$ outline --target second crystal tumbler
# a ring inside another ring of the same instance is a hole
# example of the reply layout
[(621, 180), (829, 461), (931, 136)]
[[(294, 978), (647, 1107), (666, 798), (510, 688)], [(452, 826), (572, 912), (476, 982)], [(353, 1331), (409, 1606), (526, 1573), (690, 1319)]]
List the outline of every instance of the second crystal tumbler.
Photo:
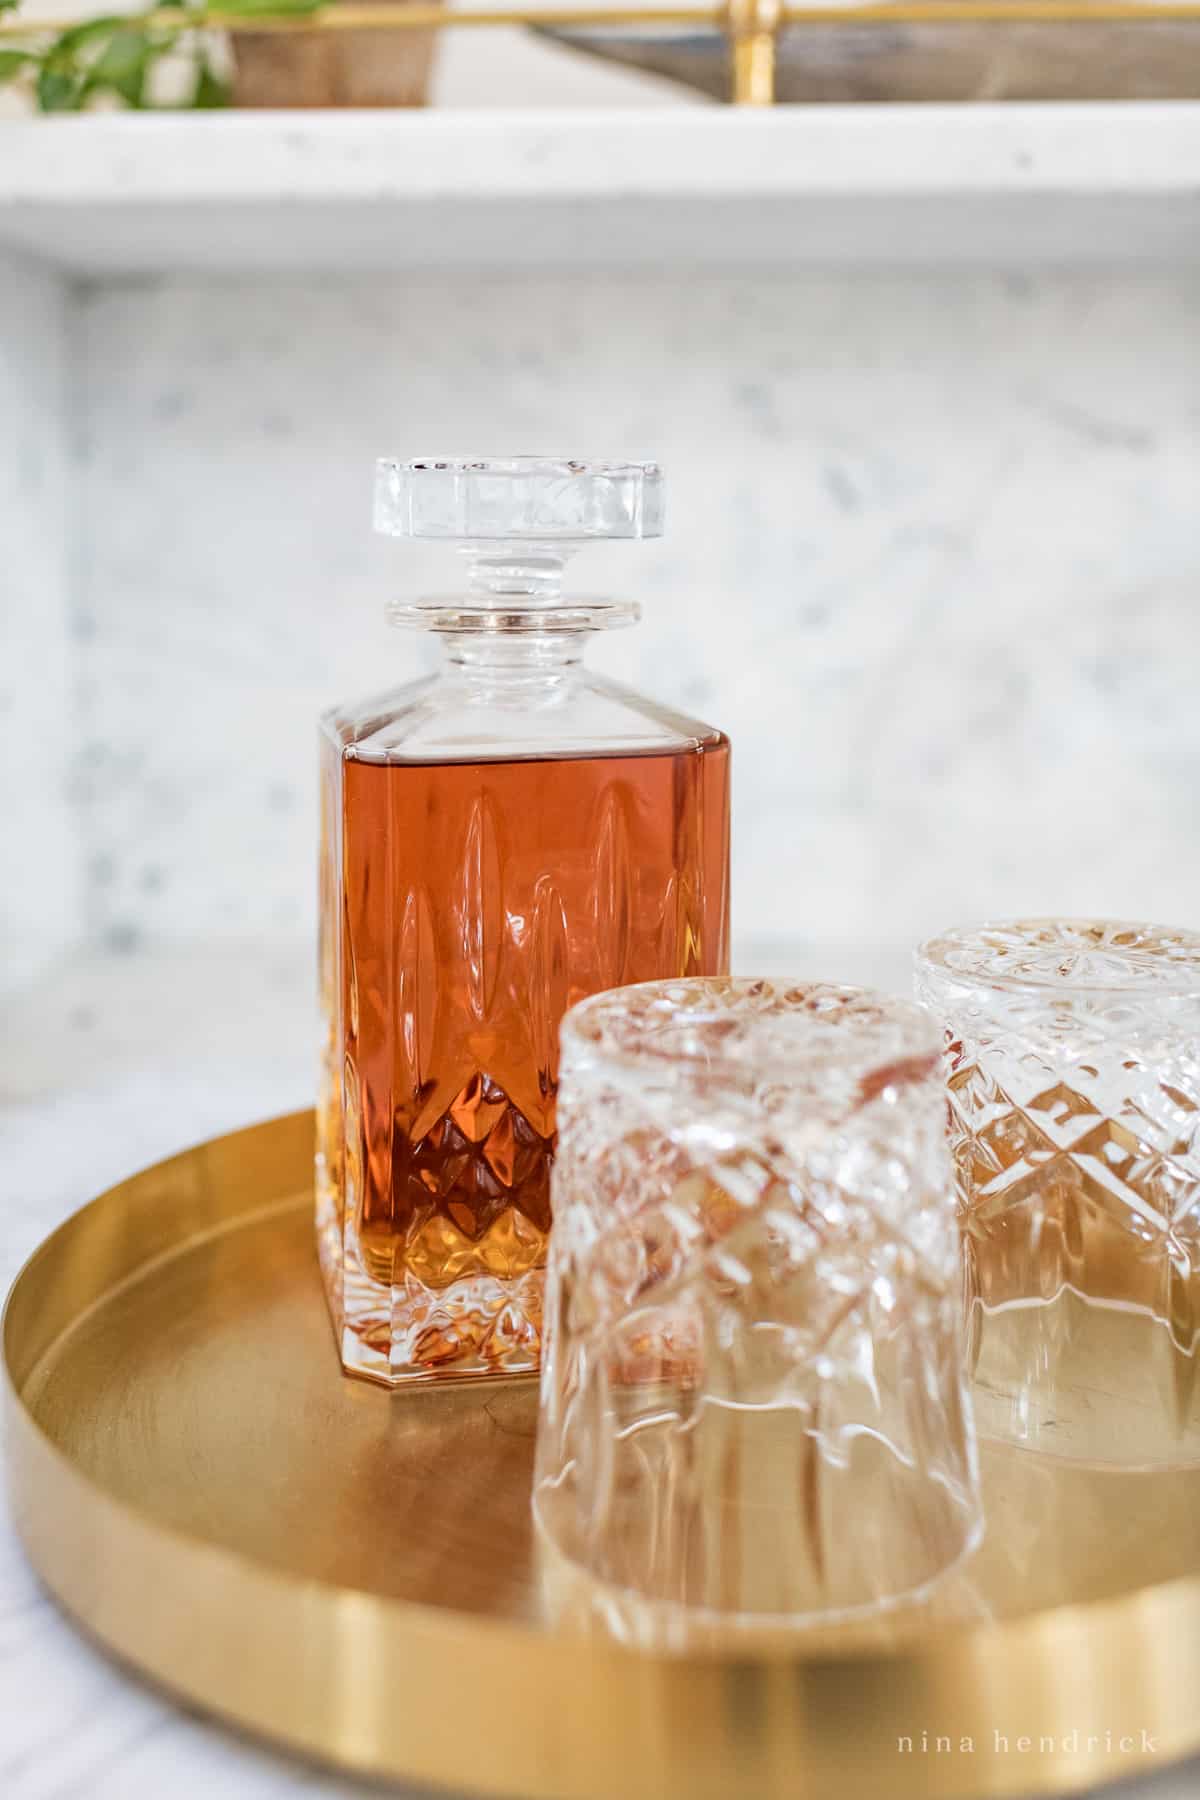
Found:
[(940, 1074), (941, 1033), (916, 1006), (856, 989), (730, 981), (659, 982), (590, 999), (564, 1021), (563, 1080), (534, 1506), (552, 1564), (616, 1630), (631, 1638), (709, 1620), (774, 1624), (837, 1618), (921, 1593), (975, 1543), (981, 1526), (971, 1423), (963, 1378), (957, 1235)]
[(390, 535), (448, 542), (464, 552), (470, 575), (460, 595), (393, 606), (393, 621), (435, 633), (444, 651), (439, 673), (333, 711), (322, 723), (321, 980), (326, 1040), (318, 1120), (318, 1245), (345, 1368), (387, 1383), (532, 1370), (538, 1366), (558, 1074), (558, 1026), (565, 1008), (594, 991), (660, 976), (723, 973), (728, 959), (729, 744), (722, 734), (586, 672), (581, 656), (588, 634), (638, 617), (630, 603), (571, 601), (560, 592), (565, 557), (588, 541), (658, 536), (663, 490), (657, 466), (516, 458), (499, 461), (422, 460), (379, 465), (376, 524)]
[(917, 958), (917, 992), (947, 1029), (946, 1076), (961, 1212), (974, 1405), (982, 1431), (1077, 1461), (1144, 1467), (1200, 1460), (1200, 934), (1108, 921), (1034, 919), (948, 933), (924, 945)]

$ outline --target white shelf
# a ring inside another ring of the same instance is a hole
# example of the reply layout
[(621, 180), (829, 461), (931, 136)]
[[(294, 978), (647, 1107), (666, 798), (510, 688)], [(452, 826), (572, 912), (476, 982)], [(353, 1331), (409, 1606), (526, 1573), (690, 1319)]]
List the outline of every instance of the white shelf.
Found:
[(168, 270), (353, 269), (447, 266), (650, 266), (661, 264), (1161, 263), (1200, 260), (1200, 103), (828, 107), (753, 113), (710, 107), (571, 112), (260, 113), (23, 120), (0, 124), (0, 247), (24, 250), (81, 277)]

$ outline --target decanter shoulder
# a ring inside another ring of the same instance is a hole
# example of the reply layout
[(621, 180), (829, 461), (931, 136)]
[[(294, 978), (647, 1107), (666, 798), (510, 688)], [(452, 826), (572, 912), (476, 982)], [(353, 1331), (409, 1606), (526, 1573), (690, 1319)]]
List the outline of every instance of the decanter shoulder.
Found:
[(382, 744), (399, 744), (428, 726), (430, 714), (439, 711), (436, 696), (441, 684), (437, 675), (427, 675), (401, 685), (335, 705), (320, 716), (321, 735), (337, 749), (368, 755)]
[(435, 675), (330, 710), (321, 720), (324, 737), (336, 750), (357, 760), (385, 762), (486, 761), (523, 757), (551, 757), (699, 749), (719, 743), (722, 733), (603, 677), (578, 670), (567, 679), (495, 684), (478, 671), (468, 680)]
[(716, 727), (678, 711), (606, 677), (592, 674), (587, 677), (586, 684), (604, 710), (607, 726), (618, 744), (627, 736), (633, 746), (668, 749), (703, 748), (719, 742), (724, 734)]

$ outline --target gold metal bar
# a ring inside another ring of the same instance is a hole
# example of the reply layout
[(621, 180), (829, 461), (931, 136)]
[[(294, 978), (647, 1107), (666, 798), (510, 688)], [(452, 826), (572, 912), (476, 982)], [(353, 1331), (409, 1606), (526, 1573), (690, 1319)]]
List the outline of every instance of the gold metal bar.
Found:
[(732, 99), (735, 105), (768, 106), (774, 102), (776, 54), (775, 35), (769, 31), (741, 35), (732, 39)]
[[(646, 8), (623, 6), (565, 6), (482, 9), (470, 8), (456, 9), (437, 4), (409, 3), (405, 0), (380, 0), (380, 4), (355, 4), (353, 0), (338, 0), (315, 13), (296, 17), (246, 16), (222, 15), (218, 4), (204, 10), (206, 24), (247, 30), (392, 28), (421, 29), (453, 26), (530, 25), (543, 24), (584, 26), (633, 23), (670, 24), (718, 23), (724, 13), (721, 5), (653, 5)], [(172, 17), (169, 10), (162, 15), (165, 23)]]
[(769, 106), (775, 101), (776, 39), (783, 11), (781, 0), (729, 0), (726, 33), (730, 40), (732, 55), (732, 100), (736, 105)]
[(867, 0), (866, 4), (845, 6), (785, 6), (782, 10), (785, 24), (924, 23), (995, 23), (1028, 21), (1058, 23), (1128, 22), (1200, 18), (1200, 6), (1189, 0), (1092, 0)]
[[(603, 5), (453, 9), (442, 5), (383, 0), (378, 4), (357, 4), (350, 0), (304, 15), (263, 16), (223, 13), (220, 6), (167, 9), (140, 18), (164, 29), (203, 28), (282, 33), (320, 31), (538, 25), (589, 26), (628, 26), (641, 24), (722, 25), (730, 13), (725, 5)], [(778, 9), (778, 27), (848, 26), (888, 23), (985, 23), (1038, 22), (1068, 24), (1200, 20), (1200, 0), (868, 0), (862, 5), (781, 5)], [(63, 31), (87, 15), (82, 12), (71, 18), (0, 22), (0, 39), (40, 39)]]

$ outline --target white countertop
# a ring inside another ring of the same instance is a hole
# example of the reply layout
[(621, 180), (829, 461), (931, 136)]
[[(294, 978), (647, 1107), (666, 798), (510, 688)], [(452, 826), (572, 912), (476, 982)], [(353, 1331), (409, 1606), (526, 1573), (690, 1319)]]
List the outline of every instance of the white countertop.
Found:
[(179, 270), (688, 265), (1180, 263), (1200, 259), (1200, 103), (1123, 103), (828, 106), (757, 111), (708, 106), (615, 109), (116, 115), (0, 122), (0, 246), (28, 251), (79, 277)]
[[(6, 999), (0, 1065), (0, 1287), (5, 1289), (32, 1248), (64, 1217), (109, 1184), (160, 1157), (205, 1137), (305, 1103), (311, 1090), (312, 1011), (308, 959), (293, 949), (265, 953), (217, 951), (79, 959), (15, 1001)], [(216, 1800), (273, 1800), (280, 1795), (363, 1796), (379, 1790), (323, 1773), (185, 1712), (122, 1670), (76, 1633), (39, 1588), (20, 1550), (0, 1498), (0, 1791), (7, 1800)], [(1200, 1787), (1200, 1761), (1107, 1792), (1150, 1800), (1193, 1800)], [(862, 979), (903, 981), (903, 959), (863, 958)], [(741, 968), (784, 969), (784, 959), (742, 956)], [(789, 971), (801, 975), (814, 959), (803, 954), (785, 960)]]

